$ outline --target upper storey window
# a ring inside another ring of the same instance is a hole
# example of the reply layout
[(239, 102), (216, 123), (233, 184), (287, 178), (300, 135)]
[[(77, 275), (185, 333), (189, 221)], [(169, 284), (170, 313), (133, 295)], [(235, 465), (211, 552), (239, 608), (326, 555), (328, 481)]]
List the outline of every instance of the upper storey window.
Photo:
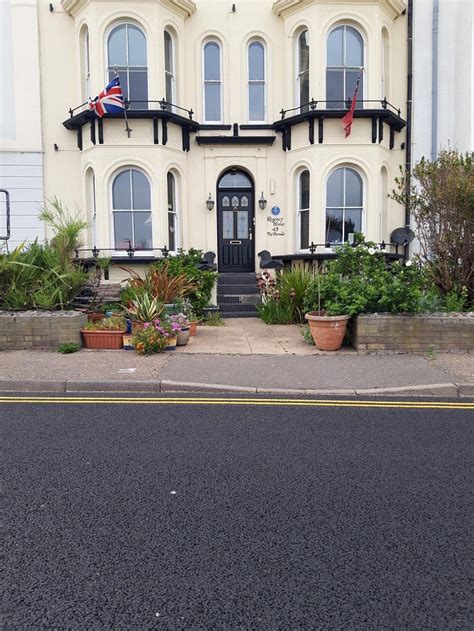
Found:
[(145, 35), (139, 27), (133, 24), (127, 23), (118, 25), (110, 32), (107, 43), (108, 59), (108, 72), (109, 82), (115, 75), (116, 71), (119, 75), (124, 98), (130, 101), (130, 109), (148, 109), (148, 90), (147, 44)]
[(342, 25), (333, 29), (329, 35), (327, 42), (326, 96), (328, 109), (344, 109), (353, 96), (357, 80), (360, 75), (360, 81), (357, 98), (357, 108), (362, 107), (363, 94), (364, 52), (364, 46), (362, 37), (356, 29), (350, 26)]
[(91, 80), (90, 57), (89, 30), (85, 25), (81, 31), (81, 60), (82, 82), (82, 95), (84, 101), (91, 97)]
[(221, 45), (215, 40), (205, 43), (203, 51), (204, 73), (204, 117), (206, 122), (222, 122), (222, 92), (221, 69)]
[(297, 101), (296, 105), (300, 107), (302, 112), (308, 110), (309, 94), (309, 72), (310, 58), (309, 35), (308, 30), (303, 30), (299, 35), (297, 39), (296, 58), (296, 97)]
[(265, 48), (262, 42), (258, 41), (253, 41), (249, 44), (248, 51), (248, 108), (249, 120), (262, 122), (266, 120), (265, 103)]
[(176, 104), (176, 87), (175, 64), (175, 46), (173, 37), (168, 30), (164, 30), (165, 72), (165, 100), (169, 103)]

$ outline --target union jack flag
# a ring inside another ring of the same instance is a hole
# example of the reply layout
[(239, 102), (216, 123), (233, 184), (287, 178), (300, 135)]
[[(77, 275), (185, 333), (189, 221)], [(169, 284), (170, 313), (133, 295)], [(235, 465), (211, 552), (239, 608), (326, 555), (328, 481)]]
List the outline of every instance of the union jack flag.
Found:
[(120, 80), (117, 75), (95, 98), (89, 100), (89, 109), (93, 111), (101, 118), (106, 114), (112, 114), (121, 113), (125, 110), (125, 106), (122, 92), (120, 84)]

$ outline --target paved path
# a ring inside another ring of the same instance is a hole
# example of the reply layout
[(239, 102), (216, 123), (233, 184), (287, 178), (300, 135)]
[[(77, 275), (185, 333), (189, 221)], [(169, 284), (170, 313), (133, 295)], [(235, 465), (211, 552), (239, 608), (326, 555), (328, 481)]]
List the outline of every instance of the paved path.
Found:
[(469, 592), (472, 494), (472, 411), (366, 408), (104, 404), (0, 405), (0, 439), (5, 485), (3, 624), (11, 631), (30, 629), (155, 629), (159, 630), (238, 629), (274, 630), (303, 629), (471, 629)]

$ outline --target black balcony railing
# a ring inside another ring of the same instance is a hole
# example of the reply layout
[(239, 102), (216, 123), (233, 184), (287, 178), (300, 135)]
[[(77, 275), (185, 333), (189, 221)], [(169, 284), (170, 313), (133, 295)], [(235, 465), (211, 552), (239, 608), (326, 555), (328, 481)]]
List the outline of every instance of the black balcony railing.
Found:
[[(128, 116), (135, 111), (145, 112), (143, 111), (154, 111), (158, 109), (176, 114), (176, 110), (185, 113), (190, 120), (193, 120), (194, 113), (192, 109), (187, 109), (162, 99), (163, 100), (124, 100), (125, 105), (127, 112), (127, 116)], [(88, 106), (89, 102), (88, 100), (73, 108), (69, 108), (69, 113), (71, 119), (76, 115), (76, 112), (80, 113), (90, 111)], [(115, 114), (113, 115), (106, 115), (110, 117), (121, 117), (123, 114)], [(136, 104), (146, 105), (146, 108), (135, 107)], [(159, 105), (159, 108), (148, 107), (151, 104), (155, 104)]]
[[(298, 114), (303, 114), (310, 111), (312, 112), (318, 109), (326, 111), (329, 110), (340, 112), (350, 108), (352, 100), (318, 100), (312, 99), (311, 101), (289, 109), (283, 109), (280, 111), (281, 119), (285, 119), (287, 114), (291, 112), (295, 112)], [(391, 111), (400, 117), (401, 115), (401, 110), (392, 105), (386, 98), (379, 100), (357, 100), (356, 111), (360, 111), (364, 109), (378, 109), (379, 106), (381, 109)], [(368, 108), (362, 107), (357, 107), (358, 104), (364, 106), (367, 104)], [(339, 105), (343, 104), (343, 107), (334, 107), (334, 104)]]

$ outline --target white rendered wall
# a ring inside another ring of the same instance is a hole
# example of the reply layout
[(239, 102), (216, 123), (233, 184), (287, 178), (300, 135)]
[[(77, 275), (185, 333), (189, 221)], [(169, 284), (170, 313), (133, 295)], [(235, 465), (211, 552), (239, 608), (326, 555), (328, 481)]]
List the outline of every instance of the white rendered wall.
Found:
[[(37, 238), (44, 239), (44, 224), (38, 220), (38, 214), (43, 204), (43, 169), (41, 127), (39, 56), (38, 35), (37, 0), (0, 0), (0, 73), (2, 84), (0, 92), (0, 187), (9, 191), (11, 199), (11, 237), (7, 247), (11, 249), (24, 241), (30, 242)], [(5, 226), (5, 208), (2, 194), (0, 206), (0, 236), (4, 236)]]
[[(473, 90), (474, 68), (474, 26), (473, 22), (474, 4), (471, 0), (439, 0), (438, 62), (438, 94), (437, 145), (436, 150), (450, 147), (463, 152), (474, 150), (474, 99)], [(413, 72), (414, 92), (413, 121), (413, 159), (415, 163), (423, 156), (431, 159), (432, 151), (432, 127), (435, 122), (432, 116), (432, 96), (433, 86), (432, 61), (433, 0), (414, 0)]]

